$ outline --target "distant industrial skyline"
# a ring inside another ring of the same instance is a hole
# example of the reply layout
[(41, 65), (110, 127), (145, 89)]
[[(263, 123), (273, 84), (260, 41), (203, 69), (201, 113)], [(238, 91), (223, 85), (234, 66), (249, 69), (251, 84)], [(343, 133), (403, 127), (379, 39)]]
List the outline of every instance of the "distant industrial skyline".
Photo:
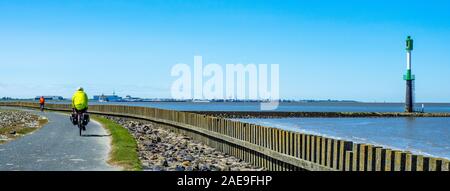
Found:
[(170, 68), (177, 63), (193, 64), (193, 56), (202, 56), (205, 63), (230, 64), (280, 64), (280, 99), (351, 100), (370, 102), (404, 102), (405, 83), (402, 78), (405, 68), (405, 37), (411, 35), (414, 39), (413, 71), (416, 77), (415, 101), (420, 102), (450, 102), (450, 90), (447, 86), (447, 77), (450, 72), (450, 21), (450, 2), (441, 0), (421, 1), (415, 0), (383, 1), (255, 1), (234, 0), (202, 1), (173, 1), (169, 0), (139, 1), (88, 1), (26, 0), (22, 1), (2, 0), (0, 7), (0, 97), (32, 98), (38, 95), (54, 95), (70, 97), (78, 86), (83, 86), (90, 96), (113, 93), (146, 98), (170, 98), (170, 87), (174, 78), (170, 76)]

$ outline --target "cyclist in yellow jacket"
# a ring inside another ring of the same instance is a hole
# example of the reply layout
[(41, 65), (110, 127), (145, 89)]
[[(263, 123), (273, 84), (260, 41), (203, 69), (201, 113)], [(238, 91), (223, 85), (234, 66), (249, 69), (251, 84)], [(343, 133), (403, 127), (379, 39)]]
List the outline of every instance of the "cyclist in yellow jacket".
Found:
[[(71, 117), (70, 118), (74, 126), (81, 122), (84, 125), (82, 126), (84, 131), (86, 130), (85, 126), (89, 123), (90, 119), (89, 120), (89, 115), (87, 114), (88, 104), (88, 97), (86, 93), (84, 91), (82, 87), (78, 87), (72, 98), (72, 103), (73, 113)], [(79, 116), (81, 117), (79, 119), (78, 115)], [(80, 130), (80, 134), (81, 136), (81, 132)], [(80, 119), (81, 121), (77, 120)]]
[(83, 88), (81, 87), (80, 86), (74, 94), (72, 98), (72, 107), (75, 111), (83, 113), (87, 111), (88, 107), (88, 97), (86, 93), (85, 93)]

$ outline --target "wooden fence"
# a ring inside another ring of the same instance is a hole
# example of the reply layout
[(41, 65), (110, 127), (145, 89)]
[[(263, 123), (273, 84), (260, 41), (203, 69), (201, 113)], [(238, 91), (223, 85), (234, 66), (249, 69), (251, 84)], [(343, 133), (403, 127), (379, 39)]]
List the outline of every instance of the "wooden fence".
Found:
[[(88, 108), (90, 113), (134, 118), (148, 120), (159, 123), (173, 131), (184, 134), (219, 150), (261, 167), (274, 171), (295, 171), (302, 170), (325, 171), (449, 171), (449, 160), (413, 154), (409, 152), (394, 150), (367, 144), (362, 144), (320, 136), (295, 132), (241, 122), (199, 114), (153, 108), (115, 105), (93, 105)], [(36, 103), (20, 102), (0, 102), (0, 106), (6, 106), (36, 108), (40, 106)], [(46, 109), (60, 111), (71, 111), (70, 105), (64, 104), (46, 104)]]

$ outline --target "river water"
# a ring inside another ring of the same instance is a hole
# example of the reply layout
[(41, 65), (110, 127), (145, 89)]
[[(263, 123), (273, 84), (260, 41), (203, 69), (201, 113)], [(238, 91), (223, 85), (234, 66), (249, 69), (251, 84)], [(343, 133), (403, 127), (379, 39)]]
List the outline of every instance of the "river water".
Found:
[[(275, 111), (288, 111), (292, 112), (296, 111), (315, 112), (400, 112), (404, 111), (404, 104), (400, 103), (368, 103), (346, 102), (312, 102), (290, 103), (282, 102)], [(260, 111), (260, 104), (252, 102), (205, 102), (207, 103), (199, 102), (194, 103), (192, 102), (113, 102), (103, 103), (93, 102), (90, 104), (115, 104), (136, 106), (151, 107), (166, 109), (190, 111)], [(425, 112), (450, 112), (450, 103), (425, 103), (424, 108)], [(421, 108), (422, 104), (416, 104), (417, 108)]]

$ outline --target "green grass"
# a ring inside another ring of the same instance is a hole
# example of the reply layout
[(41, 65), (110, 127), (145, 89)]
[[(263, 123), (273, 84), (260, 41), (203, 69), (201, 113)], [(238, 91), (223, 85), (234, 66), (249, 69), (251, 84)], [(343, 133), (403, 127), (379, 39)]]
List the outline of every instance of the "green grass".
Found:
[(18, 134), (20, 134), (24, 135), (32, 132), (38, 129), (36, 128), (31, 128), (25, 127), (27, 128), (22, 128), (18, 130), (17, 131)]
[(16, 133), (21, 135), (25, 135), (34, 131), (38, 130), (39, 128), (22, 127), (8, 127), (0, 129), (0, 134), (7, 135), (9, 135), (9, 132), (14, 131), (16, 131)]
[(111, 150), (109, 162), (110, 164), (119, 166), (129, 171), (137, 171), (142, 170), (141, 163), (138, 156), (136, 139), (135, 141), (134, 137), (128, 132), (128, 130), (116, 123), (110, 120), (100, 116), (92, 116), (92, 120), (93, 119), (99, 122), (108, 130), (112, 137)]
[(7, 134), (13, 129), (9, 127), (4, 127), (6, 128), (1, 128), (0, 130), (0, 134)]

